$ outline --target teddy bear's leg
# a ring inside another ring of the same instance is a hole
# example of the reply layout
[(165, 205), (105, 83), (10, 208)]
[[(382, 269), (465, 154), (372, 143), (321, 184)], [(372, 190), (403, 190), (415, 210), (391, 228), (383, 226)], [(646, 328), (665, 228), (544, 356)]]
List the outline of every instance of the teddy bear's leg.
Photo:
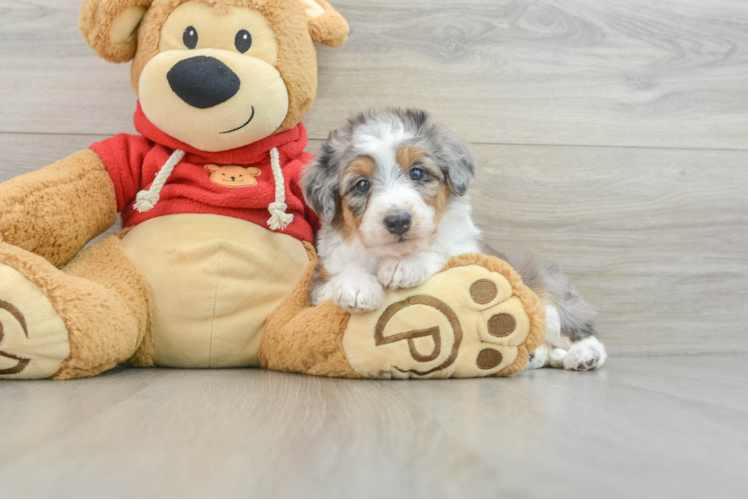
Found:
[(309, 300), (309, 288), (318, 260), (314, 248), (309, 244), (305, 244), (310, 263), (294, 291), (276, 310), (267, 320), (259, 353), (261, 367), (282, 371), (343, 378), (362, 378), (353, 369), (347, 359), (341, 342), (350, 316), (330, 301), (312, 309)]
[(128, 359), (139, 365), (149, 365), (151, 342), (148, 337), (149, 305), (147, 284), (141, 274), (123, 254), (119, 237), (111, 236), (85, 250), (61, 271), (43, 258), (14, 246), (0, 242), (0, 378), (19, 379), (55, 378), (59, 380), (94, 376)]
[(505, 262), (485, 255), (469, 254), (453, 258), (445, 269), (417, 288), (386, 291), (383, 308), (369, 313), (349, 315), (330, 301), (312, 309), (307, 296), (313, 268), (309, 268), (295, 293), (268, 318), (261, 349), (262, 365), (273, 369), (348, 378), (427, 378), (507, 376), (525, 369), (530, 354), (543, 343), (546, 329), (545, 312), (537, 295), (524, 285), (518, 274)]

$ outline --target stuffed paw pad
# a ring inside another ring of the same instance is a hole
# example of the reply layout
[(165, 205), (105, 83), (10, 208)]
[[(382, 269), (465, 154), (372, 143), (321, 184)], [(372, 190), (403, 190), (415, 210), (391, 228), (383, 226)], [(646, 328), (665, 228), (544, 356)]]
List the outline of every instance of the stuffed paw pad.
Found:
[(468, 265), (449, 269), (434, 276), (417, 289), (391, 291), (386, 294), (384, 304), (380, 309), (371, 313), (351, 316), (343, 341), (346, 356), (356, 372), (367, 378), (424, 378), (475, 377), (495, 375), (513, 364), (518, 357), (520, 348), (527, 340), (531, 330), (531, 319), (506, 276), (477, 265)]

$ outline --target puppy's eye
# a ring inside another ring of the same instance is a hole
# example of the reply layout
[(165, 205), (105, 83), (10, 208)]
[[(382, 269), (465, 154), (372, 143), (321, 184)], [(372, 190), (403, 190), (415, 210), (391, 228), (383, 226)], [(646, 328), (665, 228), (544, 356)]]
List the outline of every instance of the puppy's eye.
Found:
[(184, 45), (189, 49), (195, 49), (197, 45), (198, 41), (198, 33), (196, 29), (192, 26), (190, 26), (184, 31), (183, 38)]
[(235, 40), (235, 46), (237, 50), (241, 53), (246, 53), (250, 48), (252, 44), (252, 38), (250, 34), (247, 30), (242, 30), (237, 33)]
[(370, 189), (370, 182), (367, 180), (360, 180), (355, 186), (356, 191), (359, 193), (363, 194), (367, 193)]
[(410, 171), (410, 178), (415, 181), (419, 181), (424, 179), (425, 175), (425, 171), (419, 168), (412, 168)]

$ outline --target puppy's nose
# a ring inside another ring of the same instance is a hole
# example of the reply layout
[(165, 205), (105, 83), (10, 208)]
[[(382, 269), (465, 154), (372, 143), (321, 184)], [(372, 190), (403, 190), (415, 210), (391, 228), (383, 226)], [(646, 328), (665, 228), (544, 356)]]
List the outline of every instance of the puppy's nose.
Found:
[(406, 233), (410, 230), (412, 223), (412, 217), (407, 213), (400, 213), (387, 216), (384, 220), (385, 226), (390, 233), (396, 235), (402, 235)]
[(198, 56), (180, 61), (171, 68), (167, 75), (167, 79), (172, 89), (176, 95), (189, 105), (199, 109), (207, 109), (226, 102), (239, 92), (241, 84), (239, 77), (229, 68), (215, 57)]

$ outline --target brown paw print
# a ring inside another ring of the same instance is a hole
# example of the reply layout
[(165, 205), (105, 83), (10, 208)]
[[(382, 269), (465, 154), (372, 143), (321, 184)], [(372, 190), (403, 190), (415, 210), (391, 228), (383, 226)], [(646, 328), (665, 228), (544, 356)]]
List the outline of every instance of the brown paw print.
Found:
[(49, 300), (37, 285), (27, 279), (18, 271), (0, 262), (0, 379), (39, 379), (53, 376), (70, 354), (70, 346), (67, 328)]
[[(21, 373), (29, 364), (30, 360), (25, 358), (4, 352), (0, 349), (0, 357), (17, 363), (9, 368), (0, 369), (0, 375), (13, 375)], [(28, 329), (25, 318), (21, 311), (13, 305), (7, 302), (0, 300), (0, 310), (4, 310), (16, 320), (23, 330), (24, 335), (28, 338)], [(2, 346), (2, 342), (5, 335), (5, 328), (0, 317), (0, 346)]]
[[(497, 285), (492, 281), (488, 279), (481, 279), (472, 284), (470, 288), (470, 296), (475, 303), (482, 306), (489, 304), (495, 300), (499, 293)], [(490, 335), (497, 338), (501, 338), (506, 337), (515, 331), (517, 323), (513, 316), (507, 313), (499, 313), (490, 317), (487, 324), (487, 330)], [(500, 351), (492, 348), (486, 348), (480, 351), (476, 360), (477, 367), (481, 370), (492, 370), (502, 363), (503, 357)]]
[(344, 349), (354, 370), (369, 378), (422, 378), (475, 377), (493, 375), (510, 365), (517, 359), (520, 347), (528, 338), (531, 323), (523, 304), (515, 295), (509, 280), (501, 274), (478, 266), (457, 267), (436, 275), (418, 289), (388, 292), (383, 309), (368, 314), (351, 316), (344, 338)]

